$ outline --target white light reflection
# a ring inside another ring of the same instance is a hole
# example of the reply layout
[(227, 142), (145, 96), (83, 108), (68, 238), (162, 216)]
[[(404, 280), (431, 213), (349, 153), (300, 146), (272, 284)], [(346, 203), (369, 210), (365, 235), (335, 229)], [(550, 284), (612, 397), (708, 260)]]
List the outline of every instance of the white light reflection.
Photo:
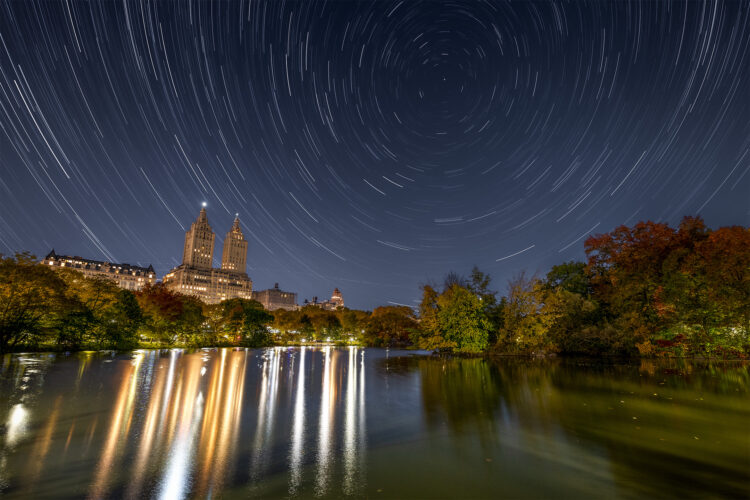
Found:
[(219, 495), (227, 478), (231, 477), (235, 464), (234, 455), (241, 418), (247, 355), (247, 351), (229, 351), (225, 349), (221, 351), (221, 358), (208, 373), (210, 373), (210, 383), (206, 398), (202, 427), (199, 433), (196, 461), (200, 466), (191, 487), (190, 496), (194, 498), (208, 498)]
[(191, 479), (193, 450), (203, 413), (203, 394), (200, 390), (200, 370), (198, 366), (202, 361), (196, 357), (190, 357), (185, 360), (183, 373), (178, 385), (175, 401), (182, 402), (173, 415), (176, 425), (165, 473), (160, 486), (159, 498), (184, 498)]
[(361, 349), (360, 354), (358, 387), (359, 393), (358, 418), (359, 422), (358, 437), (359, 446), (358, 455), (358, 459), (359, 465), (357, 483), (363, 492), (365, 484), (365, 475), (364, 473), (365, 467), (366, 433), (365, 420), (366, 413), (365, 406), (365, 350)]
[(162, 408), (161, 412), (162, 416), (166, 413), (167, 407), (169, 403), (174, 381), (174, 375), (177, 358), (183, 351), (176, 349), (170, 350), (170, 361), (165, 393), (162, 402)]
[[(140, 432), (141, 433), (137, 457), (132, 472), (127, 496), (130, 498), (137, 498), (141, 489), (144, 476), (146, 472), (149, 459), (152, 458), (153, 452), (161, 441), (161, 439), (155, 439), (156, 432), (163, 426), (159, 425), (162, 421), (164, 409), (162, 405), (160, 414), (159, 404), (162, 400), (165, 386), (165, 377), (161, 375), (160, 370), (157, 370), (157, 375), (155, 378), (154, 386), (150, 392), (148, 406), (146, 412), (146, 418)], [(169, 374), (173, 375), (175, 357), (171, 356)]]
[(190, 470), (192, 454), (196, 435), (200, 425), (203, 408), (203, 395), (200, 391), (195, 400), (192, 418), (182, 422), (174, 443), (175, 445), (171, 452), (167, 471), (158, 496), (162, 499), (177, 499), (186, 497), (186, 490), (190, 481)]
[(347, 379), (344, 436), (344, 472), (343, 491), (345, 495), (352, 495), (362, 488), (363, 475), (362, 471), (363, 467), (362, 463), (365, 443), (364, 424), (365, 401), (364, 396), (364, 351), (356, 347), (349, 347), (349, 356), (347, 370)]
[(292, 438), (290, 450), (290, 463), (291, 475), (289, 489), (289, 494), (292, 496), (296, 495), (301, 479), (302, 447), (304, 441), (305, 415), (305, 363), (306, 347), (301, 345), (300, 350), (299, 374), (297, 380), (293, 423)]
[[(132, 360), (124, 369), (120, 377), (121, 382), (105, 443), (102, 449), (102, 453), (96, 468), (96, 475), (89, 494), (91, 498), (101, 498), (106, 496), (112, 476), (117, 474), (117, 464), (126, 445), (130, 429), (137, 391), (137, 387), (139, 371), (142, 365), (143, 352), (136, 351)], [(93, 428), (90, 436), (93, 436)]]
[(29, 411), (23, 406), (25, 405), (19, 403), (13, 406), (10, 412), (6, 425), (6, 438), (5, 443), (7, 447), (12, 447), (26, 434), (29, 420)]
[(257, 484), (269, 461), (266, 455), (266, 449), (270, 443), (270, 438), (275, 424), (274, 419), (279, 378), (280, 348), (271, 348), (266, 351), (264, 358), (262, 370), (261, 391), (258, 408), (258, 420), (255, 439), (251, 473), (252, 483)]
[(320, 408), (320, 414), (318, 444), (318, 468), (317, 472), (315, 493), (319, 496), (326, 494), (328, 486), (330, 462), (331, 461), (330, 450), (330, 445), (331, 433), (333, 425), (333, 415), (332, 408), (335, 397), (335, 388), (331, 386), (335, 381), (333, 376), (333, 360), (335, 359), (332, 355), (331, 348), (327, 346), (323, 348), (325, 354), (324, 371)]
[(344, 431), (344, 481), (343, 490), (346, 495), (352, 495), (353, 489), (356, 455), (356, 416), (357, 368), (356, 364), (357, 358), (357, 347), (349, 347), (349, 356), (347, 370), (346, 405)]

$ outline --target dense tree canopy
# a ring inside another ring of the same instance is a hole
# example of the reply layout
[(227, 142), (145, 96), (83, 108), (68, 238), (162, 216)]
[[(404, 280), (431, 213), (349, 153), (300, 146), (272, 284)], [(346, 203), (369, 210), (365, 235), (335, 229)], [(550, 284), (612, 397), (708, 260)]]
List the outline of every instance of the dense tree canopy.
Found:
[(424, 284), (419, 308), (400, 306), (376, 307), (373, 312), (345, 309), (329, 310), (310, 305), (294, 310), (266, 311), (257, 301), (233, 299), (209, 306), (196, 298), (171, 291), (162, 284), (148, 285), (136, 293), (119, 288), (107, 278), (88, 278), (71, 269), (48, 269), (28, 254), (0, 258), (0, 353), (23, 348), (65, 349), (240, 345), (249, 347), (317, 341), (351, 343), (388, 347), (412, 346), (423, 349), (464, 354), (492, 353), (525, 355), (572, 354), (595, 355), (695, 355), (746, 357), (750, 355), (750, 229), (737, 226), (710, 230), (699, 217), (685, 217), (677, 228), (649, 221), (615, 228), (612, 232), (593, 236), (585, 241), (586, 262), (568, 262), (553, 266), (544, 277), (519, 274), (509, 282), (504, 297), (492, 290), (490, 277), (475, 267), (467, 279), (450, 271), (439, 285)]
[(442, 291), (438, 293), (432, 285), (423, 285), (423, 298), (419, 308), (421, 320), (420, 329), (413, 337), (420, 348), (443, 351), (454, 351), (459, 353), (474, 354), (480, 353), (487, 349), (490, 338), (496, 338), (497, 321), (503, 316), (499, 311), (495, 293), (489, 289), (490, 278), (474, 267), (470, 282), (451, 272), (445, 279)]
[(385, 306), (375, 308), (366, 323), (364, 339), (368, 345), (379, 346), (407, 346), (410, 342), (410, 335), (419, 328), (415, 312), (412, 308), (405, 306)]
[(65, 299), (65, 283), (55, 272), (38, 264), (33, 256), (24, 253), (11, 257), (0, 256), (0, 354), (21, 345), (34, 345), (41, 340), (46, 332), (54, 327), (60, 316), (60, 306)]

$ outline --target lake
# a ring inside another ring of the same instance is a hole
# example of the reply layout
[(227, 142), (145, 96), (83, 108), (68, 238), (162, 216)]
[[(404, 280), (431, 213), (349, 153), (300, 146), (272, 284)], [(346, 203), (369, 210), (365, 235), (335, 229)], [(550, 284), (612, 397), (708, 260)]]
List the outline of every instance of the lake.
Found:
[(737, 362), (640, 361), (629, 364), (568, 360), (503, 359), (444, 359), (402, 350), (319, 347), (256, 349), (166, 350), (5, 355), (0, 361), (0, 495), (7, 498), (78, 497), (353, 497), (535, 498), (544, 497), (747, 497), (750, 493), (750, 365)]

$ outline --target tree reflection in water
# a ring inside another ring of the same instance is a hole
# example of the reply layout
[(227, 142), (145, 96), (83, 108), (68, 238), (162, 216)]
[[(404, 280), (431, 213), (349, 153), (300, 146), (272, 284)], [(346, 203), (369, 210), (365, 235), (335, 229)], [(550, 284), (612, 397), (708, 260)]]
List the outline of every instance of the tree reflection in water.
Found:
[(558, 449), (561, 431), (569, 443), (602, 450), (610, 466), (602, 471), (601, 464), (591, 462), (591, 473), (610, 473), (623, 490), (648, 495), (693, 495), (697, 490), (735, 497), (750, 493), (750, 397), (750, 377), (747, 364), (727, 362), (698, 362), (646, 360), (635, 364), (597, 361), (547, 360), (519, 358), (479, 359), (448, 358), (433, 356), (403, 356), (382, 361), (381, 369), (394, 374), (419, 373), (425, 422), (435, 432), (446, 428), (460, 443), (462, 435), (476, 435), (482, 448), (512, 446), (548, 461), (559, 461), (572, 468), (586, 467), (586, 463), (574, 463), (571, 453)]

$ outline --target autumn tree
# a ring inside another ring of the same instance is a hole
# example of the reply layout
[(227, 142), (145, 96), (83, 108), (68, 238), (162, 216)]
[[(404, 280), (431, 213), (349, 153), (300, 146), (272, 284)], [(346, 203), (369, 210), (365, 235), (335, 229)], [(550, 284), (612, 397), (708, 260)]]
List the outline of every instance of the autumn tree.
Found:
[(412, 308), (405, 306), (385, 306), (375, 308), (370, 316), (365, 329), (365, 340), (368, 345), (375, 346), (404, 346), (409, 344), (411, 335), (418, 329), (418, 325), (415, 313)]
[(13, 257), (0, 256), (0, 353), (5, 353), (20, 345), (28, 345), (45, 339), (47, 333), (54, 328), (61, 302), (64, 302), (65, 282), (52, 270), (37, 264), (35, 257), (27, 253), (18, 253)]
[(556, 308), (545, 307), (545, 296), (546, 292), (543, 282), (535, 276), (528, 277), (523, 271), (508, 282), (507, 301), (505, 306), (504, 319), (496, 346), (499, 351), (504, 352), (522, 354), (531, 354), (557, 350), (548, 334), (552, 325), (560, 313)]
[(188, 345), (200, 345), (202, 328), (205, 318), (203, 314), (203, 305), (199, 299), (172, 291), (161, 283), (154, 284), (148, 284), (135, 294), (144, 316), (143, 331), (150, 340), (167, 345), (174, 345), (179, 342)]
[(59, 269), (58, 274), (66, 282), (65, 301), (61, 305), (57, 330), (57, 345), (71, 349), (79, 349), (84, 345), (100, 348), (131, 348), (137, 345), (137, 331), (142, 321), (142, 314), (133, 293), (119, 288), (114, 280), (104, 276), (87, 277), (74, 269)]
[(750, 333), (750, 229), (738, 226), (720, 228), (710, 233), (708, 237), (697, 247), (697, 252), (705, 262), (705, 274), (709, 298), (717, 304), (719, 311), (721, 324), (727, 326), (736, 326), (742, 328), (747, 343)]
[(663, 264), (672, 251), (679, 247), (679, 240), (674, 229), (670, 228), (666, 223), (638, 222), (634, 227), (620, 226), (610, 233), (589, 237), (584, 244), (588, 258), (587, 269), (594, 293), (617, 328), (627, 329), (634, 342), (646, 340), (664, 324), (663, 317), (659, 315), (656, 302), (657, 292), (662, 283), (663, 273)]

